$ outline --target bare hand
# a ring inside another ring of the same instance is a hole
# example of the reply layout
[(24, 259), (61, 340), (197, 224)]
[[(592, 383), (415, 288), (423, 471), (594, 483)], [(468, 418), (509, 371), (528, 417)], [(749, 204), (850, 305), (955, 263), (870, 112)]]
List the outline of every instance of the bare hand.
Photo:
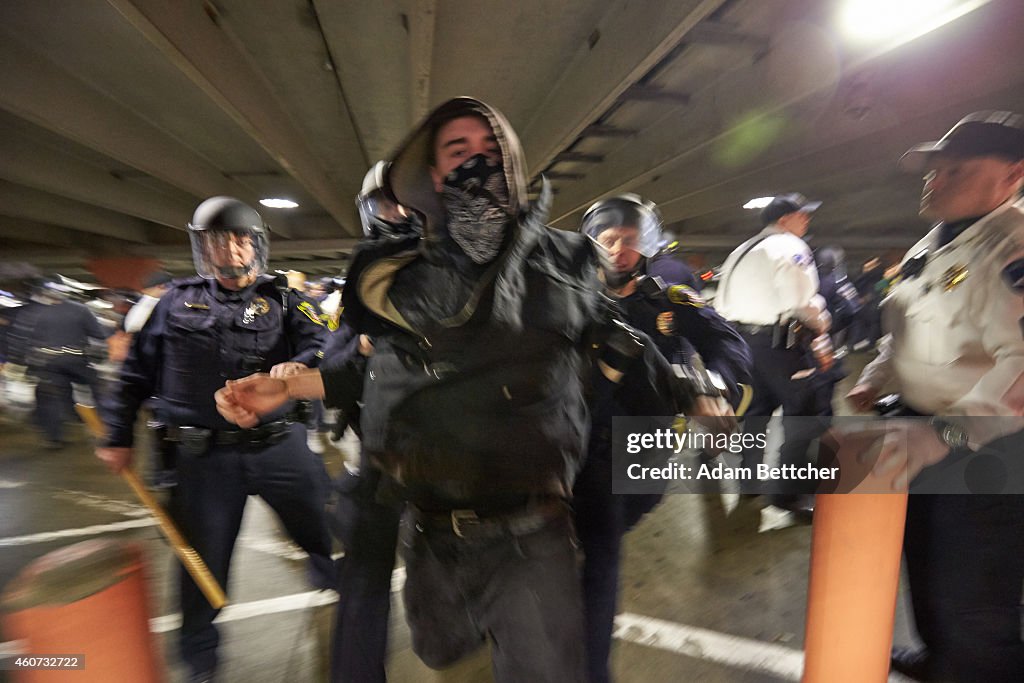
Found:
[[(831, 430), (829, 437), (836, 444), (839, 462), (854, 468), (863, 467), (865, 475), (870, 466), (870, 474), (886, 482), (893, 491), (906, 491), (911, 481), (927, 466), (940, 462), (949, 454), (949, 448), (940, 439), (932, 426), (920, 420), (885, 420), (868, 426), (856, 425), (844, 428), (836, 427)], [(879, 455), (871, 457), (876, 449)]]
[(284, 362), (276, 365), (271, 368), (269, 375), (272, 378), (283, 378), (300, 373), (301, 372), (308, 369), (306, 365), (296, 362)]
[(369, 357), (373, 355), (374, 351), (374, 346), (370, 337), (364, 334), (359, 334), (359, 344), (358, 349), (359, 353), (365, 357)]
[(734, 411), (730, 404), (723, 397), (705, 396), (698, 396), (689, 414), (695, 422), (710, 432), (728, 434), (736, 430), (737, 422)]
[(859, 412), (869, 412), (878, 398), (878, 392), (872, 386), (865, 384), (857, 384), (845, 397), (852, 407)]
[(224, 388), (220, 389), (215, 395), (218, 410), (225, 419), (245, 428), (257, 425), (259, 416), (277, 409), (289, 400), (287, 385), (283, 379), (273, 378), (263, 372), (238, 380), (229, 380)]
[(131, 464), (133, 457), (133, 448), (129, 447), (97, 447), (95, 450), (96, 457), (106, 465), (110, 471), (116, 474), (120, 472)]

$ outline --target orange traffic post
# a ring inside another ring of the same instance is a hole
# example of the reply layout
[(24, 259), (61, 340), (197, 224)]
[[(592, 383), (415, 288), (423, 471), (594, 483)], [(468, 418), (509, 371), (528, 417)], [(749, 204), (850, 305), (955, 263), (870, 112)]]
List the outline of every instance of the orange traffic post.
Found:
[(813, 528), (805, 645), (804, 683), (870, 683), (886, 681), (888, 677), (907, 502), (907, 493), (846, 493), (842, 494), (819, 494), (816, 498)]
[[(149, 628), (148, 597), (141, 549), (137, 545), (109, 540), (89, 540), (54, 551), (32, 562), (9, 583), (0, 599), (4, 638), (20, 642), (26, 667), (14, 670), (13, 680), (23, 683), (75, 680), (84, 682), (131, 681), (135, 683), (158, 683), (162, 678), (156, 646)], [(40, 669), (42, 656), (61, 655), (60, 664), (69, 669)]]

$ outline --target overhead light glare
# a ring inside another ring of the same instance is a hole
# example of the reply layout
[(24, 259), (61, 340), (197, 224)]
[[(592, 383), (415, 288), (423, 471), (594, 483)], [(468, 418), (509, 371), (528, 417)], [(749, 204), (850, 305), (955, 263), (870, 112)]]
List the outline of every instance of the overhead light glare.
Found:
[(856, 41), (866, 43), (888, 43), (890, 47), (910, 41), (956, 19), (988, 2), (990, 0), (846, 0), (840, 15), (841, 28), (848, 37)]
[(260, 204), (269, 208), (284, 209), (293, 209), (299, 207), (298, 203), (291, 200), (280, 198), (265, 198), (260, 200)]
[(775, 197), (770, 196), (768, 197), (761, 197), (752, 199), (743, 205), (743, 208), (748, 210), (764, 208), (770, 204)]

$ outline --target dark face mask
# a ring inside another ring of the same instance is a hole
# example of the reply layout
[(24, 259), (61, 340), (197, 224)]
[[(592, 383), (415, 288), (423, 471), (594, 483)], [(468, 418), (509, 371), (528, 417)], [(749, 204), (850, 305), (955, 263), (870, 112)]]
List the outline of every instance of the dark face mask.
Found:
[(508, 210), (509, 194), (502, 163), (490, 160), (482, 153), (470, 158), (446, 176), (443, 183), (443, 203), (447, 213), (447, 226), (449, 233), (459, 247), (478, 265), (492, 261), (499, 252), (511, 214)]

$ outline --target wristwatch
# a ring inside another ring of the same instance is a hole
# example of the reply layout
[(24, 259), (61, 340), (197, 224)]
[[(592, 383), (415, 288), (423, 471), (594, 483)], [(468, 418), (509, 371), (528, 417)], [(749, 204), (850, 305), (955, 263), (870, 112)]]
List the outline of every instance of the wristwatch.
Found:
[(969, 446), (969, 435), (966, 429), (958, 423), (951, 422), (938, 417), (933, 417), (929, 422), (931, 426), (935, 429), (940, 441), (950, 448), (950, 450), (971, 450)]

